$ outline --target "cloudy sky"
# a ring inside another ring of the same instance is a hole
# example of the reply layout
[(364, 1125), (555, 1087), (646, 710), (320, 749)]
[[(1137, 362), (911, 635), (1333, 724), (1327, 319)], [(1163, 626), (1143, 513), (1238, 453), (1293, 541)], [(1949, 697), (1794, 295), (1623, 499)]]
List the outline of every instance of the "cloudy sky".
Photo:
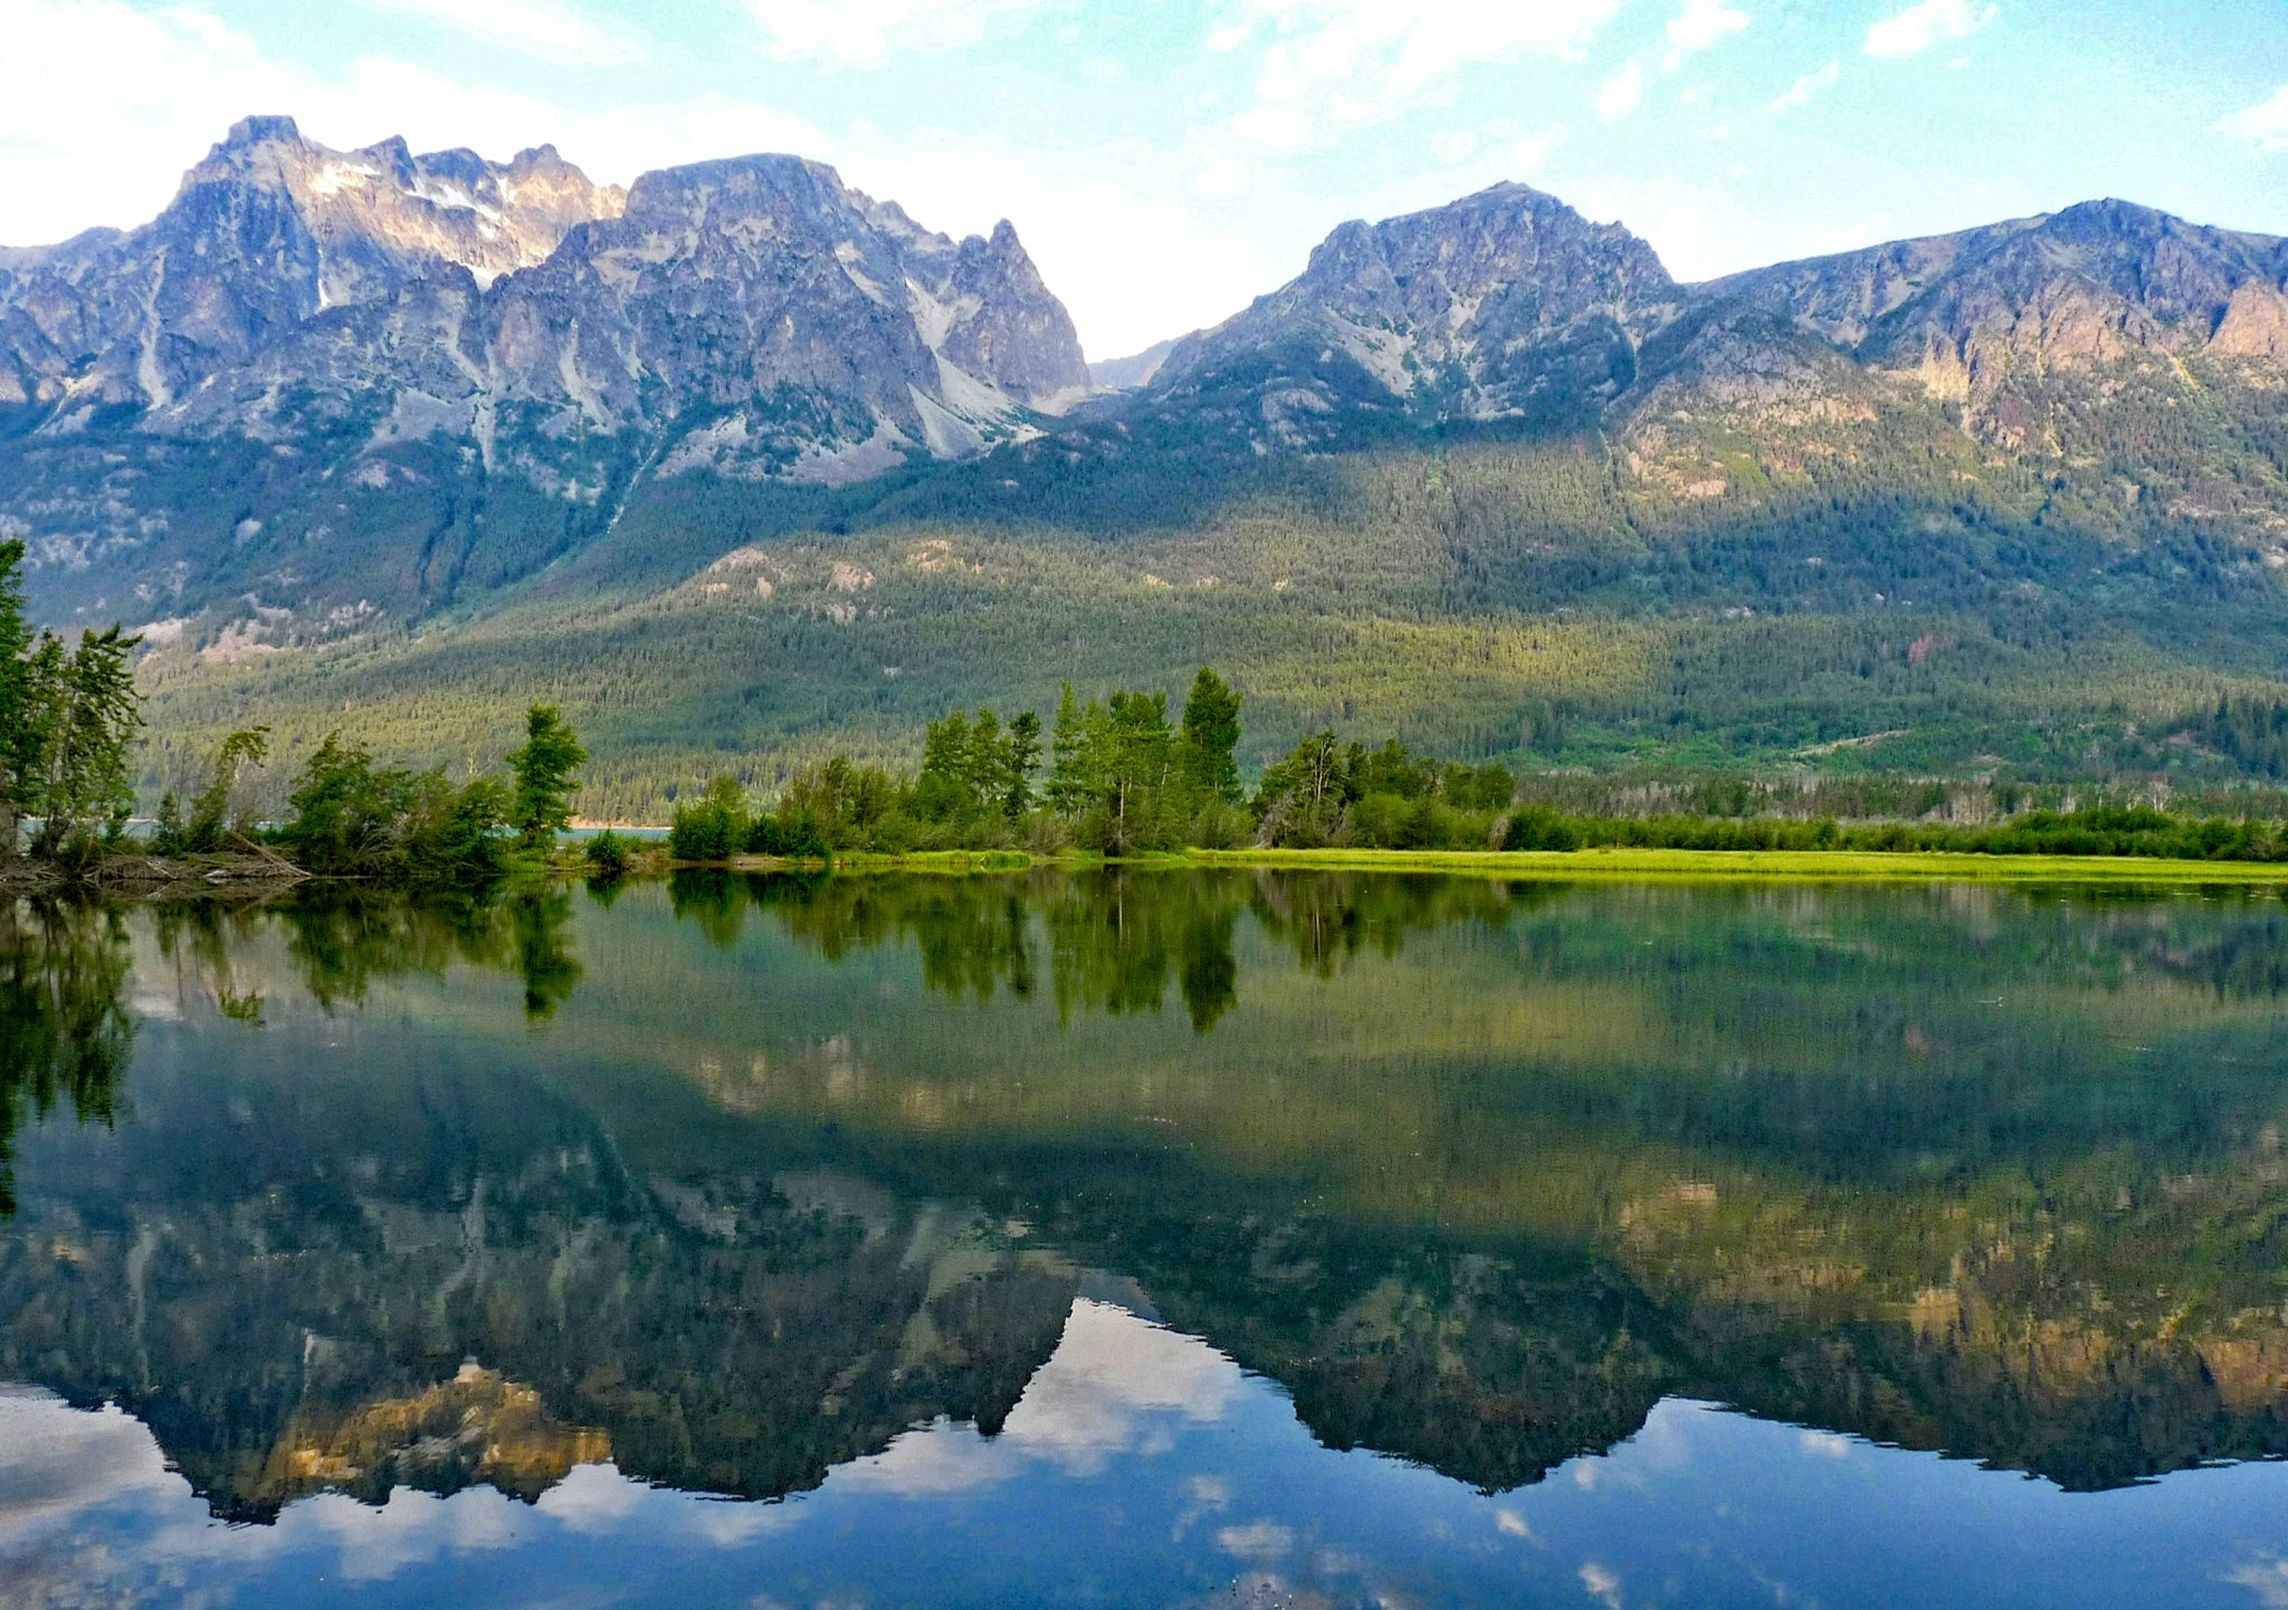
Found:
[(310, 136), (346, 148), (401, 132), (419, 149), (466, 144), (497, 158), (546, 141), (599, 177), (627, 181), (648, 167), (757, 150), (789, 150), (835, 163), (849, 182), (955, 234), (1012, 219), (1098, 358), (1218, 319), (1290, 276), (1334, 223), (1430, 206), (1502, 179), (1525, 180), (1645, 235), (1682, 278), (2119, 195), (2211, 222), (2288, 234), (2288, 3), (2267, 0), (627, 0), (0, 0), (0, 33), (16, 66), (0, 108), (0, 241), (23, 245), (150, 217), (227, 124), (250, 111), (290, 112)]

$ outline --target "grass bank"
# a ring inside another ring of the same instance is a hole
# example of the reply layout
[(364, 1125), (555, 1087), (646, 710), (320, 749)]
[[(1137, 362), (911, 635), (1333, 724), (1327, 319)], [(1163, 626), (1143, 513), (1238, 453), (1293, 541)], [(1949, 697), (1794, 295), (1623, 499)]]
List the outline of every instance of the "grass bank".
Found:
[(1935, 852), (1814, 851), (1744, 851), (1600, 848), (1574, 851), (1422, 851), (1347, 849), (1252, 849), (1186, 852), (1185, 860), (1194, 865), (1461, 874), (1519, 879), (1725, 880), (1737, 878), (1783, 880), (2186, 883), (2261, 885), (2288, 883), (2288, 864), (2105, 856), (1990, 855)]

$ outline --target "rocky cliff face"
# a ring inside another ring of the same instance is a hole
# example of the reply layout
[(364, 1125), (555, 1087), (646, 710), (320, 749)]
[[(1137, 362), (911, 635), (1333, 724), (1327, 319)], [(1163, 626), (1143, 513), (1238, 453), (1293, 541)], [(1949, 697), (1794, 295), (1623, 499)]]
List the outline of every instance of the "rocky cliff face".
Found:
[(1745, 426), (1875, 423), (1879, 398), (1924, 399), (1952, 408), (1955, 423), (1990, 447), (2083, 452), (2114, 434), (2078, 394), (2095, 386), (2116, 420), (2191, 390), (2276, 389), (2288, 364), (2288, 241), (2196, 225), (2120, 201), (2093, 202), (2047, 216), (1764, 269), (1693, 287), (1673, 284), (1648, 246), (1618, 227), (1590, 223), (1552, 197), (1505, 185), (1442, 208), (1377, 224), (1345, 223), (1315, 251), (1303, 276), (1223, 325), (1179, 343), (1145, 385), (1146, 407), (1214, 396), (1218, 378), (1252, 376), (1260, 417), (1247, 427), (1264, 446), (1333, 442), (1344, 408), (1439, 428), (1534, 419), (1640, 430), (1677, 412), (1716, 411)]
[(1554, 197), (1512, 183), (1437, 209), (1371, 224), (1346, 222), (1316, 248), (1303, 275), (1224, 324), (1179, 342), (1150, 376), (1150, 390), (1161, 396), (1200, 395), (1237, 379), (1252, 383), (1266, 438), (1298, 446), (1324, 438), (1348, 387), (1320, 366), (1350, 370), (1370, 405), (1423, 423), (1520, 421), (1575, 417), (1624, 393), (1636, 381), (1638, 345), (1676, 317), (1684, 298), (1650, 247), (1618, 225), (1595, 225)]
[(1068, 318), (1009, 227), (955, 242), (797, 157), (753, 156), (645, 174), (627, 194), (594, 185), (545, 147), (499, 166), (466, 152), (327, 151), (278, 118), (237, 126), (150, 226), (0, 254), (0, 535), (27, 542), (35, 606), (50, 617), (154, 621), (211, 651), (305, 643), (467, 599), (586, 551), (615, 585), (654, 560), (607, 542), (643, 499), (673, 503), (692, 569), (755, 538), (766, 524), (867, 519), (864, 492), (823, 504), (814, 488), (860, 483), (900, 465), (1016, 449), (903, 502), (1000, 517), (1033, 493), (1059, 523), (1110, 504), (1067, 483), (1119, 465), (1121, 517), (1175, 522), (1221, 498), (1230, 468), (1260, 455), (1400, 446), (1475, 434), (1561, 434), (1614, 454), (1614, 494), (1657, 521), (1765, 517), (1789, 496), (1880, 495), (1949, 505), (1968, 483), (2043, 485), (2044, 521), (2133, 545), (2191, 522), (2221, 522), (2243, 568), (2288, 568), (2288, 461), (2277, 423), (2288, 372), (2288, 242), (2195, 225), (2118, 202), (1680, 286), (1641, 239), (1523, 186), (1503, 185), (1434, 210), (1333, 231), (1298, 278), (1222, 324), (1090, 374)]
[(51, 429), (72, 429), (106, 406), (179, 412), (201, 386), (288, 340), (304, 322), (328, 310), (386, 301), (409, 284), (457, 268), (485, 283), (546, 258), (574, 224), (617, 214), (625, 200), (616, 187), (596, 186), (548, 147), (529, 150), (502, 166), (462, 150), (414, 156), (400, 138), (344, 154), (306, 140), (290, 118), (249, 118), (187, 174), (175, 201), (153, 222), (131, 232), (95, 231), (57, 246), (0, 253), (0, 407), (49, 413)]
[(1086, 392), (1088, 376), (1072, 326), (1005, 222), (990, 237), (955, 242), (844, 186), (829, 168), (787, 157), (750, 157), (645, 175), (629, 193), (595, 185), (545, 146), (500, 166), (465, 150), (414, 156), (400, 139), (345, 154), (305, 140), (289, 119), (243, 121), (186, 179), (177, 200), (150, 226), (0, 255), (0, 407), (49, 437), (106, 423), (204, 439), (236, 434), (341, 458), (411, 438), (459, 438), (552, 495), (591, 500), (626, 461), (838, 480), (879, 472), (911, 452), (958, 457), (1011, 430), (1027, 410), (1055, 410)]
[(1700, 287), (1702, 296), (1753, 300), (1784, 311), (1840, 348), (1878, 366), (1952, 376), (1966, 395), (1992, 392), (2018, 366), (2065, 371), (2124, 361), (2154, 353), (2235, 360), (2288, 358), (2288, 241), (2200, 226), (2126, 202), (2100, 200), (2050, 215), (1749, 272)]

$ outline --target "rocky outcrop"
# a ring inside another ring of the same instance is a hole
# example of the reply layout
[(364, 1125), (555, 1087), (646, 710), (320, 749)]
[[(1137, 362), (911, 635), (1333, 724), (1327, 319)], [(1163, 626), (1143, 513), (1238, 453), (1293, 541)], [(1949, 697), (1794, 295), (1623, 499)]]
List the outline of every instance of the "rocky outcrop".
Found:
[(84, 423), (96, 407), (176, 410), (204, 384), (290, 339), (305, 322), (328, 310), (385, 302), (409, 284), (452, 268), (485, 283), (546, 258), (573, 225), (617, 213), (625, 199), (616, 187), (595, 185), (548, 146), (526, 151), (504, 166), (460, 150), (414, 156), (400, 138), (346, 154), (305, 139), (289, 117), (244, 119), (186, 176), (174, 202), (155, 221), (131, 232), (95, 231), (57, 246), (0, 253), (0, 407), (48, 410), (58, 428)]
[(1218, 327), (1178, 341), (1149, 378), (1153, 396), (1182, 398), (1239, 379), (1257, 388), (1264, 435), (1276, 444), (1300, 445), (1320, 439), (1346, 388), (1319, 367), (1337, 366), (1379, 405), (1420, 423), (1517, 421), (1575, 417), (1623, 395), (1637, 378), (1637, 347), (1677, 316), (1684, 298), (1650, 247), (1621, 226), (1593, 224), (1558, 199), (1521, 185), (1504, 184), (1438, 209), (1369, 224), (1346, 222), (1315, 249), (1303, 275)]
[(307, 141), (288, 118), (247, 119), (190, 174), (170, 209), (144, 228), (0, 255), (0, 405), (51, 436), (106, 423), (196, 438), (246, 436), (341, 461), (409, 439), (456, 439), (550, 495), (593, 502), (605, 481), (638, 463), (836, 481), (880, 472), (913, 452), (958, 457), (1086, 394), (1088, 374), (1073, 328), (1008, 224), (958, 243), (843, 185), (831, 169), (791, 157), (755, 156), (645, 174), (628, 193), (595, 184), (545, 146), (498, 165), (463, 150), (415, 156), (400, 139), (344, 154)]
[(1927, 376), (1932, 387), (1968, 400), (1989, 397), (2014, 375), (2073, 373), (2148, 357), (2280, 360), (2288, 350), (2288, 241), (2202, 226), (2144, 207), (2110, 200), (2080, 204), (2058, 213), (1749, 272), (1697, 288), (1708, 299), (1745, 299), (1783, 312), (1865, 364)]

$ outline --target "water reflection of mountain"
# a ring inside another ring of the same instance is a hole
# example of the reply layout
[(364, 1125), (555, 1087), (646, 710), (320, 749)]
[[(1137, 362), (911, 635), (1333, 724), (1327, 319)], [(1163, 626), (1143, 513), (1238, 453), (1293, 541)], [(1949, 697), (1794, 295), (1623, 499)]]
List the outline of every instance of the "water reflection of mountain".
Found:
[[(14, 933), (9, 1089), (62, 1092), (116, 1129), (46, 1125), (23, 1137), (23, 1209), (0, 1239), (0, 1374), (130, 1407), (222, 1513), (263, 1517), (304, 1491), (488, 1483), (526, 1495), (605, 1454), (642, 1480), (757, 1497), (790, 1491), (937, 1415), (997, 1427), (1100, 1269), (1134, 1280), (1131, 1298), (1283, 1384), (1322, 1441), (1398, 1453), (1485, 1488), (1511, 1487), (1631, 1434), (1665, 1392), (2103, 1487), (2207, 1460), (2288, 1453), (2288, 1329), (2281, 1321), (2278, 906), (2155, 900), (2068, 904), (1991, 892), (1515, 891), (1439, 880), (725, 880), (463, 911), (354, 906), (70, 922)], [(144, 1020), (126, 1082), (122, 989)]]

